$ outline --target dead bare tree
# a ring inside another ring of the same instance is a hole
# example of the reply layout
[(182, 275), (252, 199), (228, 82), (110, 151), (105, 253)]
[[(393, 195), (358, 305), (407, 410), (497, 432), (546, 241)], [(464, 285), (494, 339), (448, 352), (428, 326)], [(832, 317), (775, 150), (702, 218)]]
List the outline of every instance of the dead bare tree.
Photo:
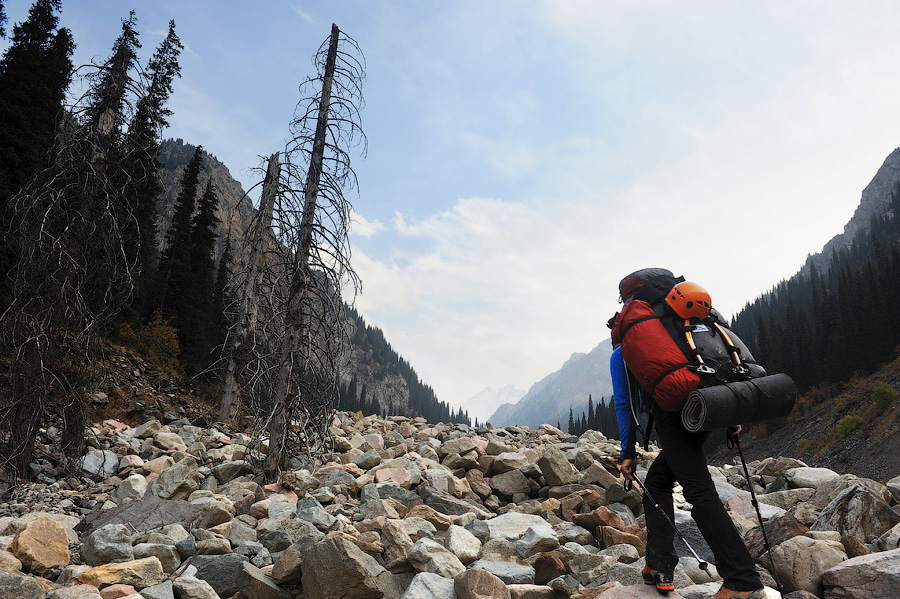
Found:
[[(279, 172), (273, 174), (273, 157), (270, 161), (261, 209), (242, 254), (248, 257), (240, 270), (236, 304), (241, 306), (230, 330), (240, 350), (232, 366), (235, 383), (251, 404), (256, 420), (254, 435), (259, 447), (268, 444), (261, 465), (268, 479), (274, 479), (292, 455), (313, 461), (322, 451), (328, 439), (327, 429), (338, 392), (338, 366), (349, 340), (343, 315), (345, 303), (354, 301), (360, 282), (350, 263), (349, 233), (351, 205), (344, 194), (357, 187), (356, 177), (350, 165), (350, 153), (355, 147), (365, 153), (365, 137), (360, 127), (364, 66), (358, 45), (333, 25), (331, 34), (313, 58), (317, 73), (300, 87), (303, 95), (291, 123), (291, 134)], [(223, 403), (219, 415), (226, 418), (230, 405)], [(272, 199), (270, 215), (267, 200)]]
[(107, 63), (90, 67), (84, 77), (88, 92), (69, 106), (51, 165), (13, 198), (14, 237), (20, 258), (13, 271), (13, 296), (10, 306), (0, 316), (0, 354), (9, 359), (0, 411), (5, 444), (0, 465), (7, 466), (19, 476), (27, 474), (38, 428), (50, 421), (61, 421), (63, 428), (63, 449), (70, 465), (83, 454), (87, 395), (95, 385), (101, 337), (131, 296), (136, 270), (133, 236), (128, 233), (136, 227), (128, 191), (147, 170), (136, 167), (153, 161), (155, 149), (127, 141), (123, 128), (134, 114), (134, 107), (147, 92), (136, 61), (137, 34), (133, 12), (125, 22)]
[(271, 260), (269, 256), (276, 246), (271, 228), (275, 199), (279, 192), (281, 169), (280, 153), (276, 152), (268, 160), (259, 208), (243, 238), (238, 240), (237, 265), (230, 284), (232, 302), (226, 307), (228, 319), (231, 323), (225, 345), (225, 372), (224, 389), (219, 411), (219, 420), (226, 423), (230, 420), (234, 404), (240, 395), (239, 380), (247, 383), (256, 379), (251, 373), (237, 373), (258, 361), (250, 357), (266, 352), (257, 351), (263, 344), (257, 344), (257, 324), (259, 312), (260, 294), (265, 292), (264, 284), (266, 271), (265, 267)]

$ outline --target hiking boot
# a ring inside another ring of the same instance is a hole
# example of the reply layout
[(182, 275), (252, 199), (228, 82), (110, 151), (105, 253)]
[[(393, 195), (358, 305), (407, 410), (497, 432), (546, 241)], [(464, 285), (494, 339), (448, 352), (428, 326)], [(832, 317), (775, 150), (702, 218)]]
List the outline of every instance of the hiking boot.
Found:
[(713, 599), (766, 599), (767, 595), (765, 589), (759, 589), (751, 591), (737, 591), (727, 588), (723, 585), (717, 593), (713, 597)]
[(674, 590), (673, 577), (673, 573), (668, 573), (652, 570), (649, 566), (645, 566), (642, 571), (642, 576), (645, 584), (650, 585), (655, 585), (658, 592), (664, 595), (666, 595)]

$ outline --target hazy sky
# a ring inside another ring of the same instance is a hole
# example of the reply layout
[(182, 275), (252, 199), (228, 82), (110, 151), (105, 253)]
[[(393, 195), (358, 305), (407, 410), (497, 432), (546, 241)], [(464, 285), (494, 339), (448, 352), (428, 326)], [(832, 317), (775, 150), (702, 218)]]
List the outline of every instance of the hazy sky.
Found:
[[(664, 266), (707, 287), (715, 305), (728, 316), (794, 272), (851, 218), (861, 192), (900, 139), (900, 3), (806, 1), (736, 2), (323, 0), (314, 2), (208, 0), (135, 2), (63, 0), (62, 22), (77, 40), (76, 64), (107, 56), (128, 9), (136, 8), (144, 56), (150, 56), (172, 18), (186, 47), (170, 107), (175, 111), (167, 135), (205, 146), (249, 188), (260, 157), (282, 149), (301, 80), (312, 73), (311, 57), (335, 23), (359, 43), (368, 64), (362, 125), (369, 139), (368, 155), (354, 162), (361, 190), (350, 198), (356, 210), (353, 263), (364, 284), (356, 305), (447, 403), (457, 404), (484, 388), (513, 384), (524, 389), (561, 365), (573, 351), (587, 352), (609, 335), (605, 323), (617, 308), (617, 283), (624, 274), (645, 266)], [(10, 24), (24, 20), (30, 1), (6, 1)]]

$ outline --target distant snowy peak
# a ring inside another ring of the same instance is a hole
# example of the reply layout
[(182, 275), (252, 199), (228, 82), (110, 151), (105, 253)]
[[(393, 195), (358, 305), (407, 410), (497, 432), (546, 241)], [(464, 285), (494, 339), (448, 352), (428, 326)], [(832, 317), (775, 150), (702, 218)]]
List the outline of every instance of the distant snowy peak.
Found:
[(473, 423), (477, 419), (480, 423), (484, 423), (494, 412), (499, 406), (505, 403), (510, 404), (515, 404), (525, 395), (526, 391), (510, 384), (498, 389), (488, 387), (479, 392), (461, 404), (460, 407), (467, 412)]

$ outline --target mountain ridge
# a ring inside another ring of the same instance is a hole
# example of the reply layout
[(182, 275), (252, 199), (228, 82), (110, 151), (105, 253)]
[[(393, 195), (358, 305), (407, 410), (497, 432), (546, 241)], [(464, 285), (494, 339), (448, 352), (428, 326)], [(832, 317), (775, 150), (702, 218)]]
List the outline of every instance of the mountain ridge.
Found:
[(611, 340), (607, 337), (588, 353), (574, 352), (558, 370), (547, 375), (532, 385), (526, 394), (515, 404), (503, 404), (492, 414), (490, 421), (494, 426), (523, 425), (535, 428), (542, 424), (567, 423), (570, 409), (577, 415), (586, 410), (589, 397), (596, 403), (602, 399), (611, 400), (612, 388), (608, 365), (612, 350)]

